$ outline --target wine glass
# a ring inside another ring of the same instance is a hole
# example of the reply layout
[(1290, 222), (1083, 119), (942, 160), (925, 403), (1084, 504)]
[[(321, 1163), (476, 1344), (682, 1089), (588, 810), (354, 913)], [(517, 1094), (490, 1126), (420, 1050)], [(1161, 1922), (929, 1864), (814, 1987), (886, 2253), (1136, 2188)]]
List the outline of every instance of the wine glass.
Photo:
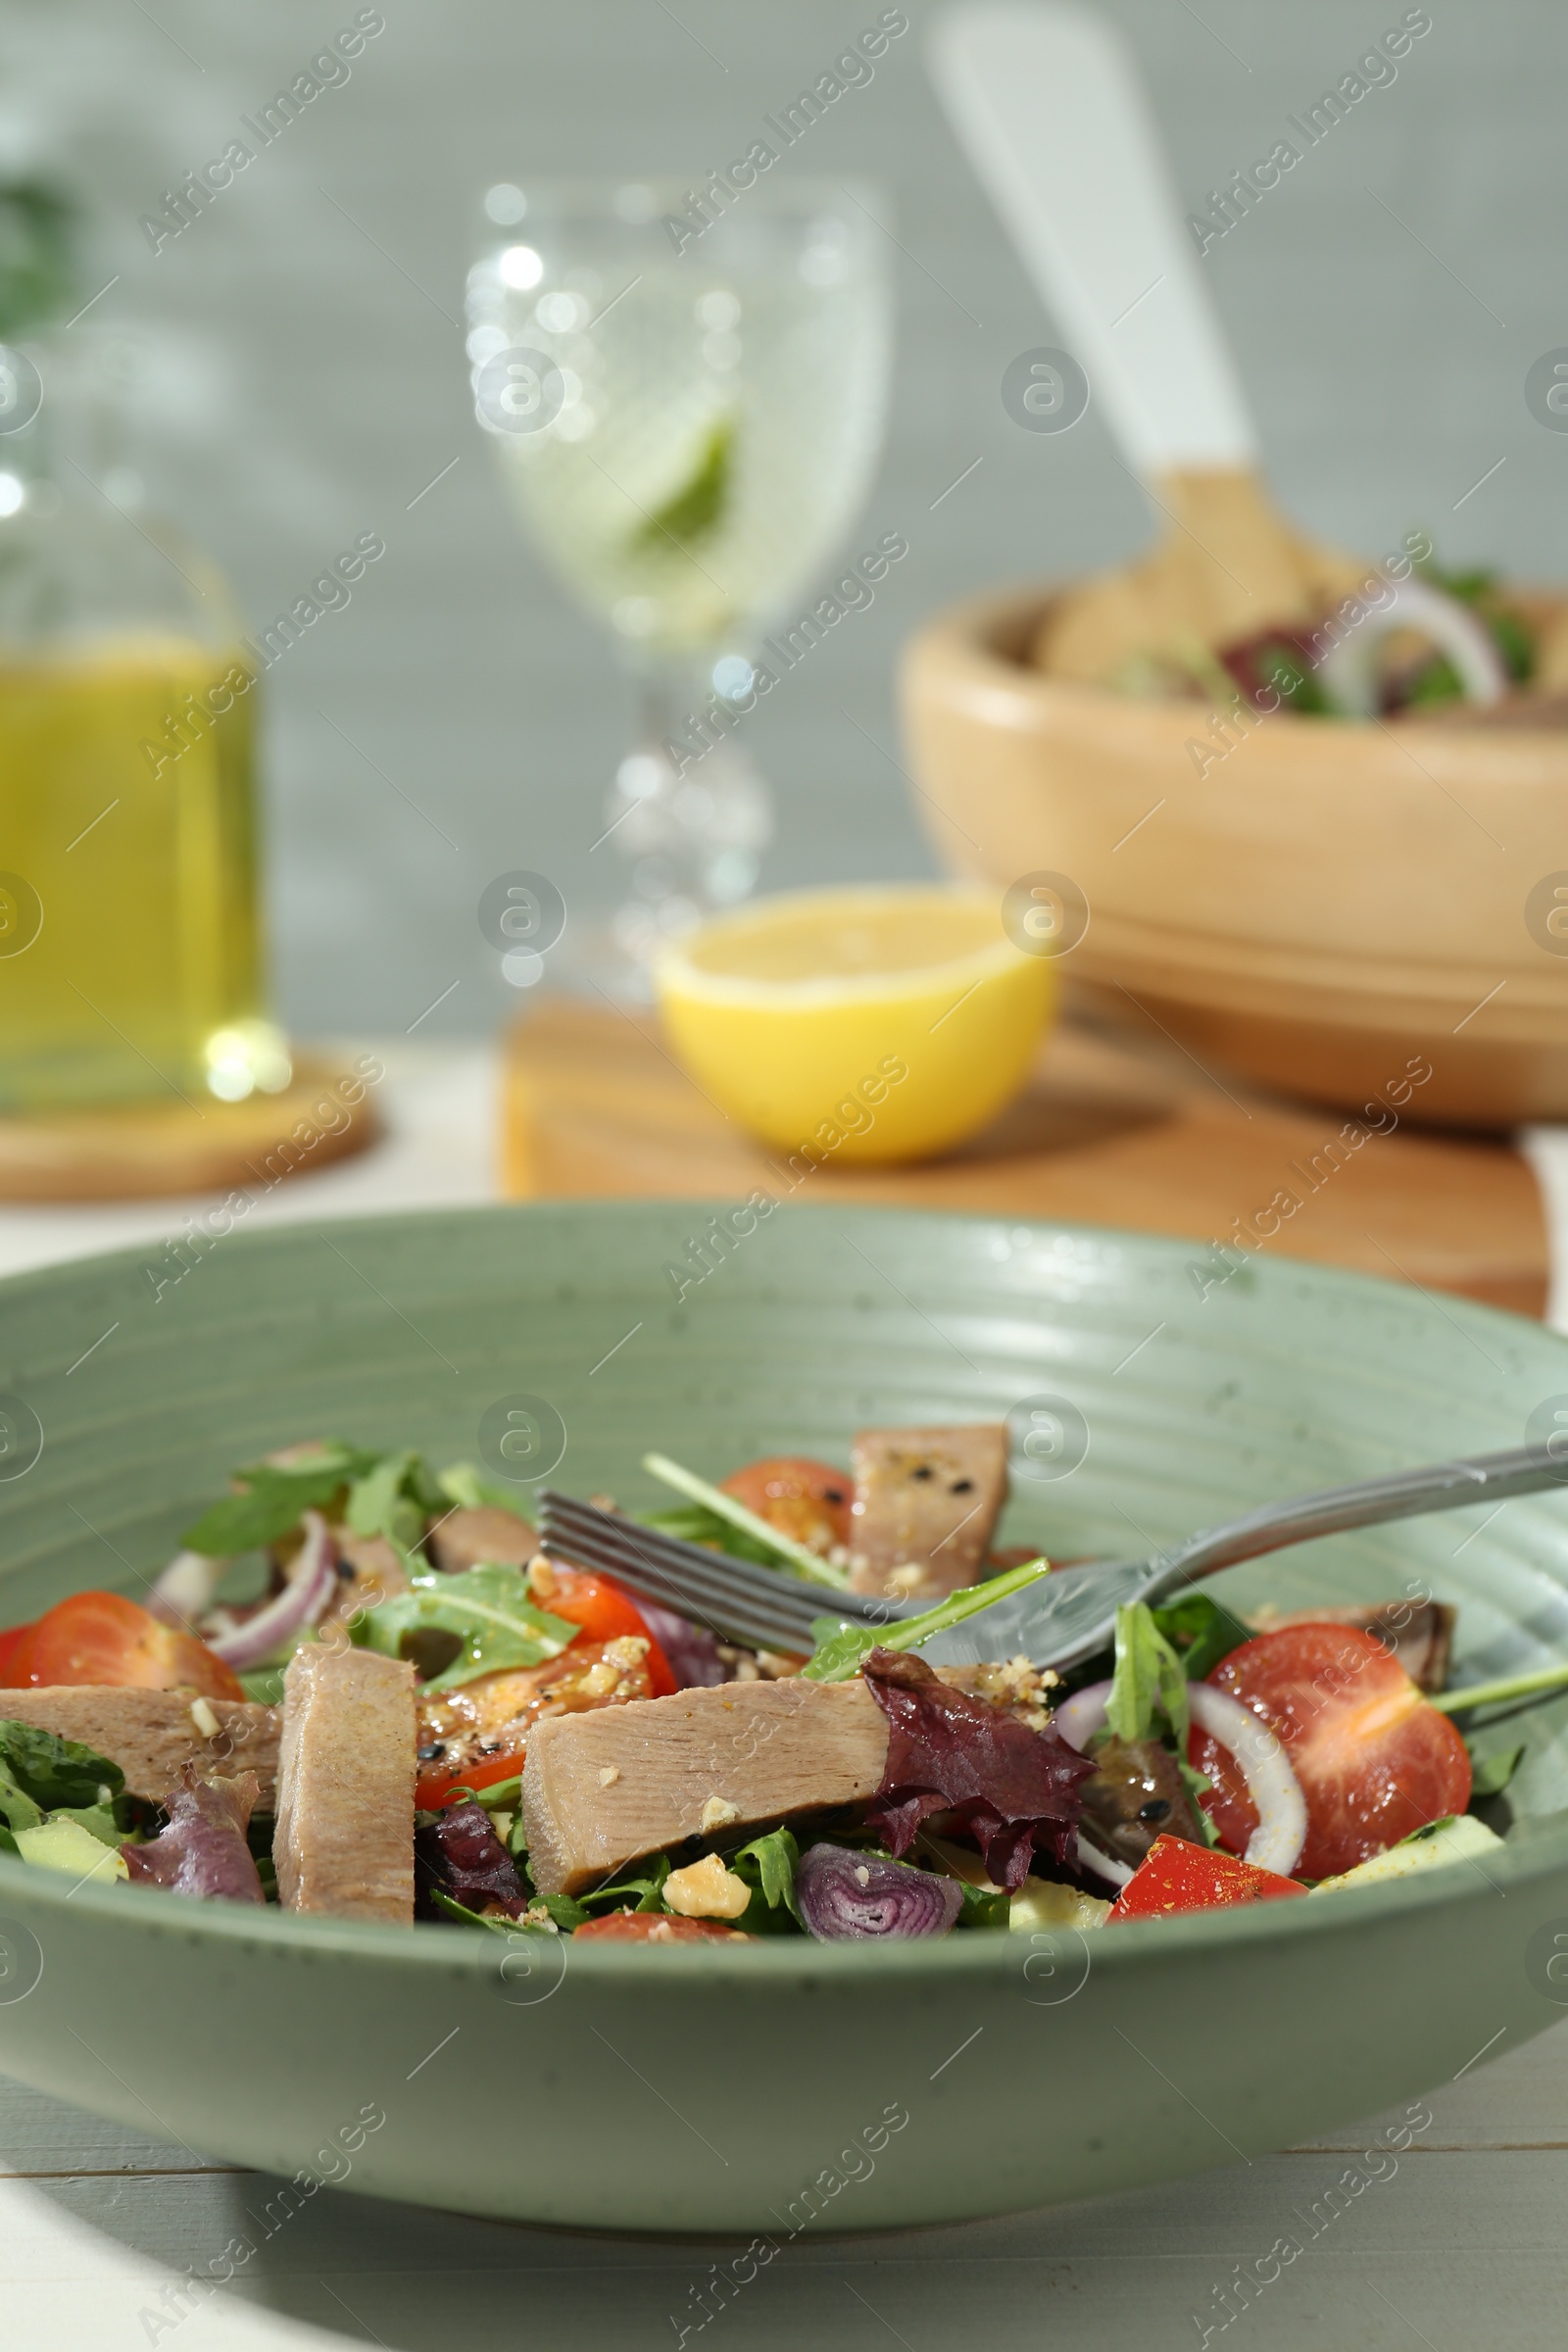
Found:
[(492, 187), (485, 202), (497, 235), (468, 275), (468, 350), (476, 411), (533, 536), (578, 599), (607, 624), (638, 693), (635, 737), (615, 775), (598, 836), (631, 863), (631, 895), (612, 916), (609, 951), (597, 976), (623, 994), (646, 995), (646, 966), (660, 943), (751, 892), (772, 828), (770, 797), (743, 743), (748, 716), (786, 665), (757, 650), (766, 631), (800, 619), (799, 603), (858, 508), (880, 446), (891, 359), (891, 299), (877, 194), (868, 188), (762, 181), (722, 197), (660, 183), (562, 181)]

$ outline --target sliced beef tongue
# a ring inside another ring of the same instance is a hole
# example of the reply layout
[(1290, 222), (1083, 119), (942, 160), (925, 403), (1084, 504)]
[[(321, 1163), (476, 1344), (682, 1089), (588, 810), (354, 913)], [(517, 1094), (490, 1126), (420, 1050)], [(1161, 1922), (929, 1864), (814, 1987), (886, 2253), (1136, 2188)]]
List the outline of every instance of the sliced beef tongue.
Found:
[(1004, 1424), (977, 1424), (937, 1427), (869, 1429), (856, 1434), (853, 1450), (856, 1490), (852, 1517), (851, 1550), (856, 1562), (851, 1581), (857, 1591), (905, 1596), (938, 1595), (978, 1581), (1007, 1491), (1007, 1434)]
[(298, 1648), (285, 1673), (273, 1850), (280, 1903), (288, 1910), (406, 1925), (414, 1916), (414, 1832), (416, 1731), (413, 1666), (364, 1649), (313, 1642)]
[(1083, 1821), (1093, 1840), (1105, 1852), (1136, 1869), (1161, 1835), (1200, 1844), (1204, 1842), (1175, 1757), (1158, 1740), (1122, 1741), (1112, 1739), (1094, 1752), (1095, 1775), (1084, 1784), (1081, 1796)]

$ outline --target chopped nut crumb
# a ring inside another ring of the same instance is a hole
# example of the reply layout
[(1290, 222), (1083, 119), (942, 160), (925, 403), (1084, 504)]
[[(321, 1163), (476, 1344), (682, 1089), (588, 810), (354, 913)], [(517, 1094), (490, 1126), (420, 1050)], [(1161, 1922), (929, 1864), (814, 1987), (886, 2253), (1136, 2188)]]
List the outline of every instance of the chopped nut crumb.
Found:
[(579, 1687), (583, 1693), (593, 1697), (608, 1696), (617, 1689), (622, 1676), (616, 1666), (607, 1660), (600, 1660), (583, 1677)]
[(798, 1656), (761, 1649), (757, 1654), (757, 1663), (761, 1677), (765, 1679), (792, 1679), (798, 1675), (802, 1661)]
[(736, 1662), (733, 1674), (733, 1681), (740, 1683), (747, 1683), (763, 1679), (762, 1669), (755, 1656), (744, 1656)]
[(1043, 1731), (1051, 1721), (1047, 1692), (1057, 1688), (1059, 1679), (1053, 1670), (1038, 1668), (1021, 1652), (1010, 1660), (937, 1668), (942, 1680), (1015, 1716), (1033, 1731)]
[(556, 1922), (552, 1920), (546, 1907), (541, 1903), (536, 1902), (530, 1904), (525, 1912), (524, 1917), (529, 1926), (540, 1928), (551, 1934), (559, 1934), (560, 1930)]
[(598, 1784), (601, 1788), (609, 1788), (620, 1781), (621, 1775), (618, 1767), (611, 1765), (600, 1768), (597, 1776)]
[(890, 1595), (896, 1597), (907, 1597), (916, 1592), (927, 1572), (926, 1566), (918, 1563), (905, 1563), (894, 1568), (885, 1581), (884, 1591)]
[(554, 1596), (559, 1587), (559, 1581), (554, 1564), (542, 1553), (537, 1553), (528, 1564), (527, 1575), (530, 1588), (539, 1599), (546, 1600)]
[(220, 1730), (220, 1724), (208, 1699), (203, 1696), (199, 1696), (190, 1703), (189, 1713), (196, 1731), (205, 1739), (217, 1738)]
[(662, 1895), (668, 1908), (680, 1915), (690, 1917), (739, 1918), (751, 1901), (751, 1890), (739, 1877), (728, 1871), (718, 1855), (710, 1853), (683, 1869), (671, 1873), (663, 1883)]
[(648, 1637), (622, 1636), (606, 1644), (605, 1657), (623, 1674), (635, 1672), (649, 1652), (651, 1644)]
[(706, 1798), (700, 1817), (700, 1830), (706, 1836), (713, 1831), (739, 1819), (739, 1807), (716, 1793)]
[(863, 1887), (869, 1886), (870, 1876), (868, 1868), (863, 1865), (858, 1865), (854, 1871), (854, 1875), (858, 1883)]
[(591, 1506), (602, 1511), (612, 1514), (618, 1512), (618, 1505), (612, 1495), (601, 1492), (593, 1494), (588, 1498)]

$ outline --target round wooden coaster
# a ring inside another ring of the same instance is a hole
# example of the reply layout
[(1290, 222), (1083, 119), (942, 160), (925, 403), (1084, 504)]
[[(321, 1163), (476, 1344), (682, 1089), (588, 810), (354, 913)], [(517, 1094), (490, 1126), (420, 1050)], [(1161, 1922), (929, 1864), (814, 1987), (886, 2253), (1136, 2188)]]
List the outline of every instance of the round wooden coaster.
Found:
[(374, 1054), (365, 1054), (334, 1063), (307, 1055), (297, 1057), (292, 1084), (280, 1094), (256, 1096), (241, 1103), (164, 1102), (28, 1118), (0, 1118), (0, 1200), (49, 1202), (127, 1200), (220, 1192), (313, 1171), (363, 1151), (382, 1133), (369, 1092), (383, 1073)]

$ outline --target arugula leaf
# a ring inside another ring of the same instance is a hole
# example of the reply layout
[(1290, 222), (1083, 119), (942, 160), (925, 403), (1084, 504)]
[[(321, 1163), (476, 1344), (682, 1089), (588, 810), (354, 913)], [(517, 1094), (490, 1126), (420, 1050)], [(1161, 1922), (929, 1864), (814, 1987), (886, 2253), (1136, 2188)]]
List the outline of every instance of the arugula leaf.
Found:
[(540, 1924), (479, 1914), (463, 1905), (439, 1888), (432, 1886), (428, 1891), (432, 1908), (464, 1925), (504, 1935), (549, 1933)]
[(434, 1483), (442, 1498), (448, 1503), (470, 1509), (498, 1507), (526, 1520), (526, 1514), (519, 1509), (519, 1490), (508, 1488), (488, 1479), (471, 1463), (457, 1463), (436, 1474)]
[(530, 1894), (530, 1907), (542, 1906), (559, 1929), (569, 1934), (585, 1923), (591, 1915), (582, 1903), (563, 1893), (544, 1893), (536, 1890)]
[(669, 1856), (662, 1853), (653, 1858), (648, 1875), (620, 1882), (613, 1886), (592, 1889), (580, 1899), (585, 1906), (598, 1906), (609, 1912), (625, 1906), (625, 1898), (635, 1895), (639, 1898), (632, 1907), (641, 1914), (663, 1910), (662, 1891), (672, 1866)]
[(1011, 1897), (1005, 1889), (987, 1889), (959, 1879), (961, 1893), (960, 1909), (955, 1924), (956, 1929), (1004, 1929), (1009, 1928)]
[(1114, 1674), (1106, 1704), (1106, 1721), (1113, 1736), (1125, 1742), (1147, 1740), (1153, 1735), (1155, 1710), (1163, 1715), (1175, 1737), (1178, 1754), (1185, 1751), (1189, 1725), (1187, 1677), (1177, 1653), (1160, 1631), (1150, 1608), (1141, 1602), (1117, 1608)]
[(804, 1930), (795, 1890), (795, 1879), (799, 1856), (797, 1842), (789, 1828), (782, 1826), (725, 1857), (727, 1869), (754, 1890), (748, 1909), (735, 1924), (744, 1931), (769, 1933), (786, 1929), (791, 1922)]
[(1473, 1769), (1472, 1796), (1489, 1797), (1501, 1793), (1510, 1783), (1526, 1751), (1525, 1743), (1511, 1749), (1495, 1750), (1478, 1758), (1471, 1749)]
[(640, 1524), (676, 1539), (708, 1546), (760, 1565), (777, 1567), (778, 1554), (706, 1507), (695, 1503), (684, 1507), (640, 1515)]
[(410, 1591), (390, 1597), (364, 1612), (352, 1638), (361, 1644), (393, 1657), (416, 1655), (423, 1638), (433, 1635), (457, 1637), (457, 1654), (422, 1686), (427, 1691), (453, 1689), (495, 1669), (530, 1667), (558, 1656), (579, 1633), (579, 1626), (542, 1611), (532, 1600), (525, 1573), (515, 1568), (483, 1563), (461, 1573), (417, 1575)]
[(411, 1552), (422, 1536), (426, 1513), (405, 1491), (417, 1457), (412, 1450), (382, 1456), (366, 1476), (351, 1483), (345, 1509), (345, 1523), (351, 1532), (366, 1538), (384, 1537), (403, 1554)]
[(1198, 1771), (1187, 1762), (1184, 1755), (1174, 1758), (1190, 1801), (1190, 1807), (1203, 1842), (1212, 1849), (1220, 1845), (1219, 1833), (1214, 1823), (1200, 1801), (1202, 1795), (1212, 1790), (1214, 1785), (1210, 1777)]
[[(469, 1792), (486, 1812), (502, 1811), (514, 1812), (520, 1802), (521, 1776), (518, 1774)], [(444, 1806), (453, 1802), (460, 1792), (461, 1785), (456, 1785), (443, 1800)]]
[(246, 1698), (252, 1702), (272, 1706), (281, 1706), (283, 1702), (283, 1684), (286, 1668), (284, 1664), (240, 1671), (238, 1678)]
[(118, 1797), (125, 1787), (121, 1767), (83, 1744), (20, 1721), (0, 1719), (0, 1769), (38, 1807), (45, 1811), (71, 1807), (95, 1808)]
[(1189, 1681), (1204, 1679), (1220, 1659), (1253, 1637), (1252, 1629), (1217, 1600), (1205, 1593), (1194, 1592), (1173, 1603), (1152, 1609), (1154, 1625), (1180, 1655)]
[(264, 1462), (239, 1468), (234, 1475), (244, 1483), (244, 1492), (216, 1502), (181, 1538), (184, 1546), (210, 1556), (231, 1556), (270, 1544), (296, 1525), (305, 1509), (329, 1502), (344, 1485), (367, 1478), (383, 1457), (334, 1440), (305, 1461), (286, 1467)]
[(817, 1647), (802, 1671), (804, 1677), (822, 1682), (852, 1680), (870, 1651), (880, 1646), (895, 1649), (916, 1648), (929, 1639), (1019, 1592), (1049, 1572), (1050, 1563), (1042, 1557), (972, 1587), (956, 1590), (927, 1611), (910, 1618), (893, 1619), (880, 1629), (824, 1616), (812, 1621), (811, 1630)]
[(658, 1451), (642, 1456), (642, 1467), (703, 1508), (729, 1522), (756, 1542), (770, 1546), (772, 1566), (782, 1561), (805, 1580), (848, 1591), (850, 1580), (847, 1570), (776, 1529), (735, 1497)]
[[(9, 1773), (0, 1767), (0, 1816), (11, 1831), (24, 1831), (40, 1827), (45, 1817), (43, 1810), (25, 1792)], [(18, 1850), (13, 1842), (10, 1850)]]

